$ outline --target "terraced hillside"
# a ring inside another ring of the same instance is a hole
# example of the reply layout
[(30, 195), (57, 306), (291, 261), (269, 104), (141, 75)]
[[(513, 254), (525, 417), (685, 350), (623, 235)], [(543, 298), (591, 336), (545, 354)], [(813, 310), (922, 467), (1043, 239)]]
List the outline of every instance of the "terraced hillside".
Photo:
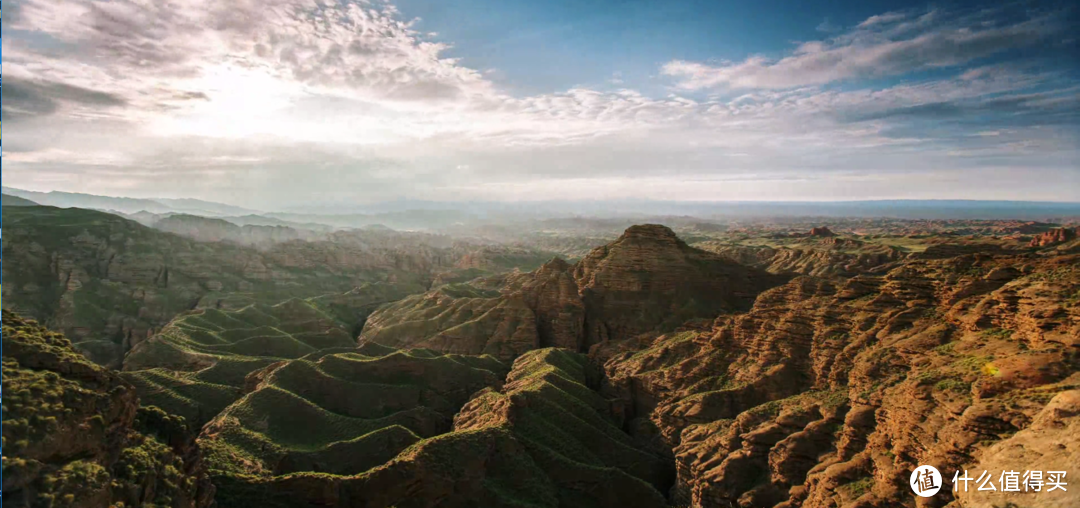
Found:
[[(205, 429), (199, 441), (209, 452), (221, 503), (267, 506), (322, 506), (407, 507), (430, 506), (541, 507), (668, 506), (660, 491), (670, 484), (672, 471), (660, 455), (641, 448), (619, 429), (621, 422), (604, 399), (587, 385), (599, 381), (584, 355), (560, 349), (535, 350), (518, 358), (503, 385), (494, 371), (502, 366), (491, 357), (436, 356), (426, 351), (402, 352), (368, 346), (362, 352), (328, 355), (315, 362), (300, 360), (273, 369), (253, 392), (228, 409)], [(447, 419), (478, 385), (484, 387), (454, 418), (452, 430)], [(353, 401), (330, 395), (344, 391), (368, 395)], [(309, 422), (318, 423), (318, 432), (310, 432)]]
[(491, 357), (469, 357), (438, 355), (426, 350), (401, 351), (373, 346), (351, 352), (331, 353), (275, 364), (253, 375), (249, 393), (220, 413), (204, 428), (201, 443), (212, 452), (211, 467), (221, 473), (234, 473), (264, 477), (306, 471), (345, 475), (360, 474), (389, 460), (414, 442), (450, 431), (453, 416), (473, 393), (485, 387), (500, 386), (507, 368)]
[(315, 302), (293, 299), (277, 305), (252, 304), (238, 310), (202, 309), (188, 313), (171, 322), (153, 337), (136, 345), (125, 359), (123, 376), (137, 387), (142, 399), (188, 419), (197, 429), (242, 395), (246, 377), (253, 372), (280, 361), (296, 359), (334, 348), (355, 349), (355, 342), (347, 328)]
[(73, 350), (67, 338), (3, 309), (3, 505), (8, 506), (58, 507), (163, 506), (179, 508), (210, 507), (215, 489), (209, 481), (198, 450), (182, 419), (157, 409), (138, 405), (134, 389), (113, 372), (94, 364)]

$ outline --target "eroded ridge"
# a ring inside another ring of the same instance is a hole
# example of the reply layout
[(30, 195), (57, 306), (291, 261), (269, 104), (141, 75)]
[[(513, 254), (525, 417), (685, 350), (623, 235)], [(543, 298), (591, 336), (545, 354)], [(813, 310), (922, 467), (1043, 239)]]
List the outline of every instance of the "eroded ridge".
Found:
[[(999, 462), (1010, 442), (1053, 441), (1058, 434), (1037, 432), (1037, 428), (1070, 428), (1076, 418), (1076, 391), (1080, 386), (1077, 351), (1080, 340), (1080, 306), (1068, 298), (1080, 289), (1078, 257), (1068, 255), (1006, 256), (965, 255), (946, 259), (912, 258), (880, 275), (865, 274), (847, 279), (800, 277), (760, 295), (749, 313), (721, 317), (709, 326), (594, 349), (594, 357), (605, 362), (607, 396), (621, 399), (631, 420), (627, 427), (639, 440), (653, 440), (673, 451), (679, 476), (670, 498), (682, 506), (770, 506), (795, 507), (884, 506), (911, 493), (905, 482), (917, 464), (934, 464), (943, 471), (976, 467), (983, 462)], [(1043, 455), (1057, 462), (1077, 452), (1029, 445), (1028, 463)], [(960, 495), (959, 506), (979, 506), (975, 500)]]
[[(199, 440), (209, 452), (220, 502), (257, 503), (269, 506), (313, 505), (382, 507), (397, 506), (668, 506), (661, 492), (672, 484), (674, 473), (668, 460), (639, 446), (620, 428), (622, 423), (607, 401), (588, 386), (598, 384), (600, 374), (581, 353), (558, 349), (535, 350), (520, 356), (504, 379), (494, 374), (501, 364), (491, 357), (441, 356), (425, 350), (403, 351), (366, 346), (363, 352), (328, 355), (315, 362), (297, 360), (273, 369), (257, 387), (207, 426)], [(342, 407), (332, 390), (358, 394), (355, 407)], [(456, 407), (457, 401), (465, 405), (450, 423), (439, 409)], [(485, 384), (466, 404), (469, 392)]]

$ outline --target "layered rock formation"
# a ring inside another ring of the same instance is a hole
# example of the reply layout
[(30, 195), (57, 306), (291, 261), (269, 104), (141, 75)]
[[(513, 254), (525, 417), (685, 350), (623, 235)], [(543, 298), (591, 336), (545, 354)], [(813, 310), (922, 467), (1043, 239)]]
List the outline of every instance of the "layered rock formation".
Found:
[(1062, 228), (1054, 228), (1033, 237), (1029, 245), (1033, 247), (1043, 247), (1062, 243), (1076, 239), (1080, 233), (1080, 228), (1076, 229)]
[[(952, 494), (952, 471), (1027, 467), (1066, 470), (1076, 459), (1076, 403), (1080, 387), (1080, 257), (1068, 248), (1030, 249), (1015, 238), (834, 237), (756, 237), (749, 242), (701, 243), (714, 253), (689, 247), (665, 227), (637, 226), (573, 264), (555, 259), (534, 270), (472, 278), (479, 271), (521, 261), (513, 249), (474, 251), (418, 243), (401, 250), (374, 247), (368, 235), (342, 235), (332, 247), (297, 241), (263, 252), (231, 247), (265, 264), (269, 284), (240, 291), (206, 290), (188, 310), (132, 349), (121, 374), (144, 400), (181, 415), (199, 434), (220, 506), (509, 507), (894, 507), (1074, 506), (1079, 490), (1047, 496), (978, 492)], [(352, 290), (300, 298), (268, 288), (350, 276), (361, 266), (378, 268), (386, 277)], [(68, 485), (54, 494), (106, 499), (96, 482), (85, 492), (41, 468), (13, 473), (24, 489)], [(916, 501), (907, 482), (917, 464), (933, 464), (948, 482), (935, 499)], [(110, 373), (118, 388), (99, 400), (104, 422), (119, 421), (132, 387)], [(396, 295), (393, 277), (413, 270), (439, 282), (436, 288), (405, 298)], [(11, 439), (31, 442), (5, 421), (5, 449), (48, 463), (32, 446), (12, 447)], [(86, 449), (101, 449), (124, 439), (111, 431), (85, 433)], [(65, 252), (80, 239), (41, 237), (43, 252)], [(220, 244), (166, 243), (189, 258)], [(151, 502), (146, 475), (125, 503)], [(97, 218), (74, 226), (101, 240)], [(134, 258), (139, 243), (116, 256)], [(170, 453), (190, 456), (190, 442)], [(9, 361), (5, 357), (5, 390), (9, 393)], [(200, 494), (169, 494), (171, 499), (192, 499)], [(106, 253), (122, 236), (107, 236)], [(103, 287), (123, 287), (110, 277)]]
[(690, 247), (683, 242), (667, 227), (656, 225), (631, 226), (616, 242), (595, 249), (574, 267), (574, 275), (586, 312), (584, 344), (589, 346), (610, 340), (622, 340), (657, 329), (670, 329), (694, 318), (710, 318), (721, 313), (747, 309), (759, 292), (781, 282), (782, 278), (738, 264), (715, 254)]
[(386, 306), (372, 314), (359, 338), (361, 343), (371, 341), (402, 347), (426, 347), (463, 354), (492, 354), (508, 361), (531, 349), (553, 346), (582, 351), (598, 343), (624, 340), (649, 331), (671, 329), (694, 318), (711, 318), (720, 313), (747, 309), (758, 293), (787, 279), (782, 276), (743, 266), (718, 255), (687, 246), (667, 227), (656, 225), (632, 226), (615, 242), (595, 249), (573, 266), (557, 258), (531, 273), (516, 273), (461, 285), (451, 285)]
[(798, 274), (822, 277), (851, 277), (864, 273), (887, 269), (891, 265), (905, 258), (908, 254), (896, 248), (884, 245), (869, 244), (855, 239), (832, 237), (805, 243), (780, 247), (735, 245), (712, 242), (701, 243), (699, 247), (745, 265), (757, 267), (776, 274)]
[(510, 360), (539, 345), (535, 312), (520, 298), (504, 297), (497, 292), (487, 291), (463, 284), (445, 286), (421, 295), (411, 296), (379, 309), (368, 318), (360, 336), (360, 343), (379, 343), (395, 347), (414, 347), (431, 348), (443, 352), (463, 354), (491, 354), (503, 360)]
[[(658, 336), (638, 351), (638, 341), (593, 352), (598, 361), (604, 361), (608, 379), (605, 394), (622, 400), (629, 418), (627, 428), (640, 440), (652, 440), (672, 450), (679, 476), (670, 496), (677, 504), (706, 507), (743, 506), (813, 507), (888, 506), (913, 498), (906, 482), (916, 464), (933, 464), (948, 477), (958, 468), (974, 469), (980, 456), (988, 463), (1001, 454), (986, 448), (1031, 426), (1032, 434), (1048, 427), (1031, 425), (1054, 395), (1080, 388), (1076, 350), (1080, 342), (1080, 308), (1067, 297), (1080, 289), (1077, 256), (1034, 258), (968, 256), (943, 260), (910, 259), (886, 273), (831, 280), (802, 276), (760, 295), (750, 313), (719, 317), (711, 327)], [(1068, 451), (1043, 448), (1030, 452), (1051, 461), (1068, 460)], [(974, 498), (959, 498), (959, 506), (985, 506)], [(938, 494), (939, 506), (952, 496), (944, 490)], [(1038, 503), (1034, 497), (1020, 505)]]
[(578, 351), (583, 343), (584, 307), (568, 263), (557, 258), (530, 273), (513, 272), (507, 275), (478, 280), (465, 284), (445, 285), (425, 294), (408, 297), (378, 310), (369, 317), (359, 339), (361, 343), (373, 342), (398, 347), (424, 347), (446, 352), (465, 354), (491, 354), (503, 360), (511, 360), (529, 350), (546, 347), (566, 347)]
[(821, 227), (816, 227), (812, 228), (809, 232), (809, 236), (814, 237), (834, 237), (837, 235), (831, 231), (828, 227), (823, 226)]
[[(971, 470), (976, 472), (989, 471), (1002, 472), (1013, 471), (1020, 475), (1033, 471), (1043, 472), (1043, 481), (1049, 480), (1048, 471), (1067, 471), (1063, 481), (1068, 484), (1076, 464), (1080, 464), (1080, 390), (1058, 392), (1040, 412), (1036, 414), (1027, 428), (981, 451), (979, 459)], [(1063, 489), (1047, 486), (1036, 496), (1029, 492), (1012, 492), (980, 490), (972, 486), (958, 490), (959, 505), (964, 507), (1037, 505), (1041, 508), (1067, 508), (1076, 506), (1080, 496), (1068, 485)]]
[(182, 419), (155, 408), (140, 407), (133, 387), (115, 374), (92, 363), (73, 350), (67, 338), (3, 310), (3, 503), (9, 506), (92, 507), (134, 506), (207, 507), (212, 505), (214, 490), (208, 479), (198, 448)]

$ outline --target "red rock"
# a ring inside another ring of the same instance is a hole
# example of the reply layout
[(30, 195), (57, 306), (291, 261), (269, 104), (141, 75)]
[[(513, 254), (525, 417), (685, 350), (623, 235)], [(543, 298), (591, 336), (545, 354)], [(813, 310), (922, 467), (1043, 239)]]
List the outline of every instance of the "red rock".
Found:
[(813, 237), (832, 237), (837, 235), (827, 227), (824, 226), (820, 227), (815, 227), (810, 230), (809, 235)]
[(1032, 247), (1041, 247), (1053, 245), (1066, 242), (1077, 238), (1080, 233), (1080, 228), (1075, 229), (1061, 228), (1054, 228), (1034, 237), (1029, 244)]

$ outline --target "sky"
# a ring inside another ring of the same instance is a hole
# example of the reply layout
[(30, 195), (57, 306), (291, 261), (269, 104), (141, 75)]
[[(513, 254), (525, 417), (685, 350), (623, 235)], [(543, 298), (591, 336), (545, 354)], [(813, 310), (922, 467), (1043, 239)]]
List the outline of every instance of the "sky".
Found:
[(1073, 2), (732, 1), (553, 0), (542, 2), (499, 0), (94, 0), (8, 0), (2, 21), (3, 101), (3, 184), (11, 187), (136, 197), (199, 198), (261, 209), (381, 202), (404, 199), (439, 201), (648, 200), (738, 200), (988, 199), (1080, 201), (1080, 14)]

